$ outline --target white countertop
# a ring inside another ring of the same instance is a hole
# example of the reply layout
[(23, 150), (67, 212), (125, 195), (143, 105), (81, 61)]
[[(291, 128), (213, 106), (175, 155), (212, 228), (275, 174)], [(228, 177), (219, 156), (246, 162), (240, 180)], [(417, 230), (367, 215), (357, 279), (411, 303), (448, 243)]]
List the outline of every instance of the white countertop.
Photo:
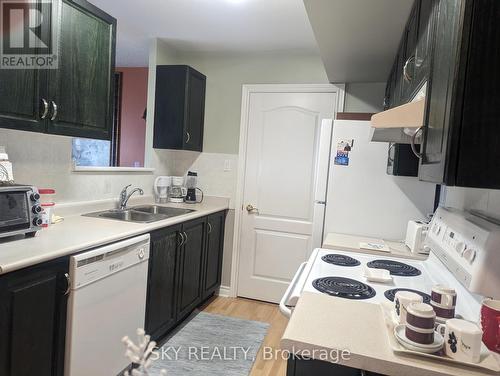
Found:
[[(79, 214), (65, 215), (64, 221), (39, 231), (36, 237), (32, 238), (0, 239), (0, 275), (22, 268), (60, 257), (72, 254), (123, 239), (149, 232), (153, 230), (169, 226), (224, 210), (229, 208), (229, 198), (206, 197), (202, 204), (165, 204), (165, 206), (194, 209), (194, 212), (151, 223), (135, 223), (101, 218), (85, 217)], [(113, 206), (106, 207), (87, 205), (85, 213), (109, 209)], [(143, 200), (139, 204), (155, 204), (151, 199), (148, 203)], [(65, 209), (60, 212), (56, 210), (56, 214), (69, 211)], [(131, 200), (130, 206), (137, 205)]]
[[(380, 305), (331, 297), (323, 294), (304, 292), (294, 310), (281, 342), (281, 349), (290, 351), (296, 354), (306, 351), (312, 354), (321, 354), (325, 350), (330, 356), (335, 354), (332, 350), (340, 351), (345, 350), (350, 352), (350, 358), (337, 362), (346, 366), (393, 376), (465, 376), (496, 375), (500, 374), (480, 369), (456, 365), (443, 361), (435, 361), (415, 356), (397, 356), (390, 348), (384, 316)], [(332, 363), (336, 359), (329, 358)]]
[[(392, 241), (369, 237), (335, 233), (328, 233), (323, 243), (322, 248), (356, 252), (361, 253), (365, 253), (379, 255), (384, 255), (410, 259), (424, 260), (429, 256), (425, 255), (412, 253), (406, 245), (402, 242)], [(360, 243), (370, 243), (385, 244), (390, 252), (372, 250), (360, 248)]]

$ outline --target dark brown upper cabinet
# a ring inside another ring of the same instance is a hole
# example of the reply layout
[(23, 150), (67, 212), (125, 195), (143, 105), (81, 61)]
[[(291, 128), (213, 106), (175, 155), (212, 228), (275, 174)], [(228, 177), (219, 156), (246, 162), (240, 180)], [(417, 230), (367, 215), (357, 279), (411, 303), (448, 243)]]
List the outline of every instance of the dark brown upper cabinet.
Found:
[(434, 15), (438, 0), (416, 0), (412, 9), (403, 33), (395, 59), (387, 83), (384, 101), (384, 110), (392, 108), (408, 102), (412, 100), (428, 79), (430, 72), (430, 67), (431, 55), (434, 39)]
[(206, 78), (203, 74), (186, 65), (159, 65), (156, 69), (156, 81), (153, 148), (162, 149), (173, 149), (197, 151), (201, 152), (203, 148)]
[(500, 189), (500, 72), (498, 68), (500, 64), (500, 24), (500, 2), (496, 0), (440, 0), (436, 26), (435, 41), (429, 84), (423, 133), (423, 150), (419, 173), (420, 180), (465, 187)]
[[(115, 67), (115, 54), (116, 20), (85, 0), (54, 0), (52, 5), (57, 5), (61, 15), (53, 26), (58, 34), (59, 43), (57, 55), (58, 69), (25, 70), (21, 69), (0, 69), (0, 127), (62, 135), (100, 139), (110, 139), (113, 119), (113, 74)], [(42, 33), (51, 33), (51, 28), (42, 28)]]

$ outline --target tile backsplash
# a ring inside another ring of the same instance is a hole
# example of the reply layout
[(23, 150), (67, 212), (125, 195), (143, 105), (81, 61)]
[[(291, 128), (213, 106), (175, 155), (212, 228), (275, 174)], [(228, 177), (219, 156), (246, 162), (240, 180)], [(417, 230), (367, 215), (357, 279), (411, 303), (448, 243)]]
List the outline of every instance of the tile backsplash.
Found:
[(441, 201), (442, 205), (455, 208), (462, 210), (480, 210), (485, 212), (492, 217), (500, 218), (500, 190), (479, 189), (456, 187), (443, 187)]

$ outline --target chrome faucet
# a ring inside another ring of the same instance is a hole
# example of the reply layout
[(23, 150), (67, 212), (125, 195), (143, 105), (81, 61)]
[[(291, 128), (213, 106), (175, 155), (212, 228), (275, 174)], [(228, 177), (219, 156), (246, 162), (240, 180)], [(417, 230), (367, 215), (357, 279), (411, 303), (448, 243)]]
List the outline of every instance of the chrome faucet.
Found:
[(125, 210), (129, 199), (136, 192), (140, 192), (138, 193), (143, 196), (144, 192), (141, 188), (137, 188), (133, 189), (130, 193), (126, 192), (131, 185), (131, 183), (123, 188), (120, 194), (119, 201), (119, 206), (120, 210)]

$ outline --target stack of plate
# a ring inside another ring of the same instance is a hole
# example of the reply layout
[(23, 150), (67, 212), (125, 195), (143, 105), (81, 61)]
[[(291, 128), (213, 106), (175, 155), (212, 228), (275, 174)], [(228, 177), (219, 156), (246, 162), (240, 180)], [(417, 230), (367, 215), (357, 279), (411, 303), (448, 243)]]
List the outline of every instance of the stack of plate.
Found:
[(433, 354), (439, 352), (443, 348), (444, 344), (444, 339), (441, 334), (436, 331), (434, 334), (434, 343), (426, 345), (414, 342), (407, 338), (405, 332), (405, 325), (401, 324), (394, 327), (394, 334), (397, 340), (402, 346), (411, 351), (421, 352), (429, 354)]

